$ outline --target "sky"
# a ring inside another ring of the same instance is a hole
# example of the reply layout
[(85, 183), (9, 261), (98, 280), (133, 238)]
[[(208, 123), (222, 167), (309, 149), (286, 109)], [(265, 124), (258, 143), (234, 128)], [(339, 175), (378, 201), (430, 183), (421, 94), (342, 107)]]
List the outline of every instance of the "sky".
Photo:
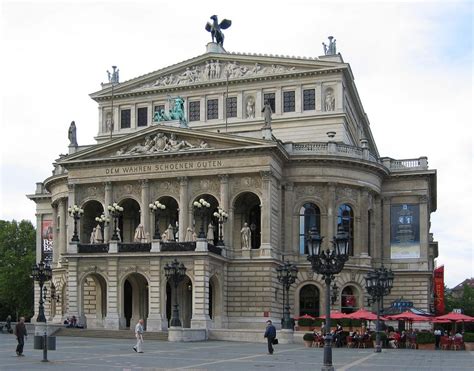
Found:
[(450, 1), (429, 2), (425, 1), (280, 1), (139, 1), (0, 1), (0, 220), (27, 219), (35, 223), (35, 204), (24, 195), (34, 193), (35, 184), (51, 175), (53, 161), (62, 153), (67, 153), (67, 131), (71, 120), (76, 122), (79, 145), (92, 144), (98, 129), (98, 108), (88, 95), (100, 89), (100, 83), (108, 81), (106, 71), (116, 64), (119, 68), (121, 82), (202, 54), (211, 36), (203, 29), (212, 14), (232, 20), (232, 26), (225, 33), (225, 48), (229, 51), (316, 57), (322, 54), (322, 44), (330, 34), (336, 38), (338, 51), (350, 65), (381, 156), (404, 160), (427, 155), (430, 169), (437, 169), (438, 209), (431, 216), (431, 231), (439, 245), (438, 265), (445, 265), (446, 284), (451, 287), (474, 275), (473, 244), (473, 214), (472, 75), (473, 3)]

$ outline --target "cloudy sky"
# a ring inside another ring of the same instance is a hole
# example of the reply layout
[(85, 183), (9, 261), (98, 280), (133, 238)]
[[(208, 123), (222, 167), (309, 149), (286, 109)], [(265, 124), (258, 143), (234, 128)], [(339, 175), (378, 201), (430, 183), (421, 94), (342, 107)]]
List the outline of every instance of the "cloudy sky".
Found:
[(35, 219), (35, 206), (24, 195), (34, 192), (35, 183), (51, 175), (53, 160), (68, 149), (67, 131), (70, 121), (76, 120), (79, 145), (92, 143), (98, 129), (98, 106), (87, 95), (100, 89), (100, 83), (107, 80), (106, 69), (119, 65), (121, 82), (204, 53), (210, 35), (203, 28), (210, 15), (215, 14), (232, 20), (232, 26), (226, 33), (225, 47), (228, 51), (267, 53), (314, 57), (322, 54), (322, 43), (330, 35), (336, 36), (338, 50), (350, 64), (381, 155), (399, 159), (428, 156), (430, 168), (438, 169), (438, 209), (432, 216), (431, 229), (440, 247), (438, 265), (445, 264), (448, 287), (474, 276), (472, 198), (472, 70), (473, 2), (380, 1), (376, 2), (273, 1), (120, 1), (0, 1), (0, 89), (1, 93), (0, 178), (0, 219)]

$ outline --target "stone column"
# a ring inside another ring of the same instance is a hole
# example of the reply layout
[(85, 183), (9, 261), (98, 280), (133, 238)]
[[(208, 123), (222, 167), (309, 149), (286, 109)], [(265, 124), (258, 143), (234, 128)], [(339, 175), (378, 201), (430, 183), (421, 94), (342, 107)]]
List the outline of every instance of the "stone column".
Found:
[(382, 208), (381, 199), (379, 195), (374, 196), (374, 204), (373, 221), (374, 229), (373, 236), (374, 236), (372, 244), (373, 248), (371, 253), (373, 258), (377, 259), (381, 257), (382, 235)]
[(162, 314), (161, 309), (162, 307), (161, 302), (161, 288), (162, 284), (161, 273), (162, 270), (161, 261), (157, 259), (151, 259), (150, 262), (150, 276), (151, 278), (149, 284), (149, 311), (147, 321), (147, 331), (162, 331), (167, 329), (167, 325), (166, 312)]
[(390, 243), (390, 225), (391, 201), (391, 197), (383, 197), (382, 212), (383, 223), (382, 224), (382, 247), (381, 256), (380, 256), (382, 260), (391, 258)]
[(419, 197), (419, 211), (420, 233), (420, 259), (423, 259), (425, 262), (428, 258), (429, 241), (428, 237), (429, 233), (429, 207), (428, 198), (425, 194)]
[(119, 314), (121, 305), (122, 304), (120, 300), (121, 296), (119, 293), (118, 272), (118, 260), (110, 257), (107, 261), (108, 287), (107, 288), (107, 314), (105, 320), (105, 329), (112, 329), (116, 330), (120, 328), (120, 318)]
[(262, 171), (260, 172), (262, 179), (262, 194), (261, 217), (261, 249), (271, 249), (271, 200), (272, 176), (272, 171)]
[(145, 233), (149, 233), (150, 239), (153, 235), (153, 231), (149, 231), (150, 221), (150, 212), (148, 206), (150, 202), (149, 195), (149, 179), (144, 179), (140, 181), (141, 185), (141, 204), (140, 223), (144, 226)]
[(195, 259), (194, 264), (194, 294), (193, 313), (191, 321), (191, 328), (209, 328), (211, 323), (209, 315), (209, 262), (207, 258), (203, 259)]
[[(229, 212), (229, 174), (223, 174), (219, 175), (220, 183), (220, 202), (221, 200), (220, 206), (227, 212)], [(230, 238), (229, 229), (227, 225), (230, 221), (228, 219), (228, 222), (223, 224), (223, 233), (225, 246), (229, 246), (230, 242)]]
[(110, 222), (105, 224), (104, 227), (104, 242), (108, 242), (110, 239), (112, 234), (111, 232), (113, 228), (113, 221), (111, 217), (110, 218), (109, 210), (106, 208), (113, 203), (112, 199), (113, 195), (112, 188), (112, 183), (110, 182), (105, 182), (104, 185), (104, 200), (105, 206), (104, 215), (110, 219)]
[(59, 229), (60, 227), (59, 234), (59, 239), (58, 243), (59, 251), (60, 256), (59, 257), (62, 262), (63, 257), (67, 250), (67, 225), (68, 227), (67, 219), (68, 215), (67, 210), (67, 201), (64, 197), (59, 200), (59, 218), (60, 222)]
[(59, 245), (58, 241), (59, 237), (59, 231), (60, 227), (58, 224), (58, 204), (57, 202), (52, 205), (52, 219), (53, 226), (52, 224), (53, 230), (53, 255), (52, 259), (53, 267), (56, 267), (59, 259)]
[(369, 193), (367, 188), (363, 188), (359, 195), (359, 201), (360, 219), (359, 228), (360, 230), (358, 242), (356, 244), (357, 252), (356, 250), (354, 256), (364, 256), (364, 257), (368, 256), (368, 234), (369, 230), (368, 217), (368, 211)]
[(283, 250), (282, 248), (284, 254), (296, 254), (299, 252), (294, 248), (298, 249), (298, 242), (295, 246), (294, 241), (293, 233), (299, 229), (294, 229), (293, 222), (293, 209), (295, 204), (294, 189), (294, 183), (288, 181), (284, 186), (285, 208), (283, 211), (283, 221), (282, 230), (284, 231), (283, 242)]
[(336, 206), (336, 185), (333, 183), (328, 183), (328, 187), (326, 189), (327, 218), (326, 227), (326, 237), (323, 242), (323, 246), (326, 248), (332, 248), (330, 242), (335, 234), (335, 229), (337, 213)]
[(180, 242), (185, 240), (186, 229), (188, 228), (191, 219), (189, 218), (188, 211), (188, 186), (189, 182), (188, 177), (178, 177), (179, 182), (180, 186), (179, 195), (179, 229), (178, 236)]

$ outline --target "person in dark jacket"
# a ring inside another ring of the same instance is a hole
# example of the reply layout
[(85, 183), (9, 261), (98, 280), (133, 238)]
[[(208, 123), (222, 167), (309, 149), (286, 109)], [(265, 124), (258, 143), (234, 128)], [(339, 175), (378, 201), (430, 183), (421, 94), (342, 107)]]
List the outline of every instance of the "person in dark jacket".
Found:
[(273, 325), (271, 320), (269, 320), (265, 323), (267, 324), (266, 330), (264, 336), (264, 338), (267, 338), (268, 348), (268, 352), (269, 354), (273, 354), (274, 351), (273, 346), (273, 342), (276, 337), (276, 329)]
[(27, 338), (27, 330), (25, 324), (25, 318), (21, 316), (19, 322), (15, 325), (15, 329), (14, 332), (16, 337), (17, 337), (18, 344), (16, 350), (17, 356), (23, 356), (23, 351), (25, 339), (26, 336)]

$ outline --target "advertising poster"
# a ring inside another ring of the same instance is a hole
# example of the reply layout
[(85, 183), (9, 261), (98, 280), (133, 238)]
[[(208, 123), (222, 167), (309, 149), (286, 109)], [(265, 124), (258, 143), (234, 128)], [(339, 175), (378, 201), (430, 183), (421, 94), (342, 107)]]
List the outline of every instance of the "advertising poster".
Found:
[(50, 265), (52, 264), (53, 248), (53, 225), (52, 220), (43, 220), (42, 223), (41, 235), (42, 237), (42, 260), (46, 263)]
[(434, 270), (434, 286), (433, 284), (434, 290), (434, 299), (435, 315), (441, 315), (445, 313), (444, 290), (444, 266), (440, 266)]
[(419, 205), (403, 204), (393, 204), (391, 207), (391, 233), (390, 237), (391, 247), (391, 259), (412, 259), (420, 257), (420, 243), (419, 220)]

